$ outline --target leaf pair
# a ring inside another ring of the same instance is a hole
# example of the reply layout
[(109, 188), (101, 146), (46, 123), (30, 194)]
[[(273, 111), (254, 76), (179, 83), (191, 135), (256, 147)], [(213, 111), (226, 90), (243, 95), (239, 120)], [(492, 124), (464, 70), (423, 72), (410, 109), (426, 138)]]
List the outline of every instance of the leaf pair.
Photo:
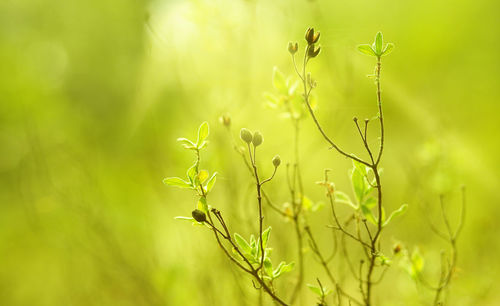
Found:
[(186, 138), (178, 138), (177, 141), (178, 141), (182, 144), (184, 148), (194, 150), (199, 150), (205, 147), (207, 143), (206, 141), (205, 141), (209, 134), (209, 126), (207, 122), (204, 122), (199, 126), (198, 131), (197, 139), (196, 143)]
[(385, 56), (392, 52), (394, 48), (394, 44), (390, 43), (386, 44), (384, 48), (383, 43), (383, 36), (381, 32), (378, 32), (375, 37), (375, 39), (372, 45), (367, 44), (363, 44), (358, 46), (358, 51), (362, 53), (370, 56), (374, 56), (378, 58), (382, 57), (380, 56)]

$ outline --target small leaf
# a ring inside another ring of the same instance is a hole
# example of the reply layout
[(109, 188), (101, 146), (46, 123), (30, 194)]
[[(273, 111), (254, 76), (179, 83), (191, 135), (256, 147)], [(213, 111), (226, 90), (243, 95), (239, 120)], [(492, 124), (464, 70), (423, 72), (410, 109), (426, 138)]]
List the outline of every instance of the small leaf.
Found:
[(192, 185), (185, 181), (180, 178), (176, 177), (168, 177), (170, 178), (165, 178), (163, 181), (164, 184), (171, 186), (182, 188), (192, 188)]
[(363, 206), (367, 206), (366, 207), (371, 209), (372, 208), (376, 206), (377, 204), (377, 202), (375, 198), (374, 197), (370, 197), (368, 198), (364, 201)]
[(376, 56), (376, 55), (371, 46), (367, 44), (361, 44), (363, 45), (358, 45), (358, 47), (357, 47), (359, 52), (364, 54), (367, 55), (372, 56)]
[(310, 290), (321, 298), (322, 296), (323, 298), (323, 293), (321, 289), (319, 287), (309, 284), (307, 284), (307, 286)]
[(410, 274), (412, 278), (417, 279), (418, 275), (422, 272), (424, 265), (424, 259), (421, 255), (418, 248), (416, 249), (415, 249), (411, 256), (411, 267)]
[(307, 211), (311, 209), (313, 203), (312, 202), (308, 197), (304, 196), (302, 198), (302, 207)]
[(252, 249), (251, 247), (243, 237), (237, 233), (234, 233), (234, 236), (236, 243), (242, 252), (249, 255), (252, 253)]
[(176, 140), (182, 144), (184, 148), (188, 149), (192, 149), (196, 148), (196, 146), (193, 142), (186, 138), (179, 138)]
[(205, 197), (203, 196), (199, 198), (197, 205), (197, 209), (201, 210), (202, 211), (206, 214), (208, 213), (208, 205)]
[(276, 108), (279, 106), (280, 102), (280, 100), (274, 95), (270, 93), (266, 92), (263, 95), (263, 96), (266, 100), (271, 108)]
[(385, 48), (382, 54), (382, 56), (385, 56), (389, 54), (393, 51), (394, 47), (394, 44), (392, 43), (388, 43)]
[(196, 163), (190, 167), (187, 171), (187, 176), (190, 181), (192, 185), (196, 187), (195, 184), (195, 180), (197, 173), (196, 174), (197, 163)]
[(378, 54), (378, 56), (382, 55), (382, 49), (383, 41), (383, 37), (381, 32), (378, 32), (376, 35), (374, 45), (375, 46), (374, 50), (377, 56)]
[(364, 175), (361, 173), (355, 168), (353, 168), (351, 174), (351, 183), (358, 202), (358, 203), (362, 203), (366, 190), (366, 184)]
[(272, 263), (270, 258), (266, 257), (264, 260), (264, 267), (266, 274), (270, 276), (272, 279), (273, 275), (273, 270)]
[(277, 278), (284, 273), (289, 272), (293, 270), (295, 263), (293, 262), (288, 263), (290, 264), (286, 264), (283, 260), (273, 272), (273, 278)]
[(269, 238), (271, 230), (271, 227), (268, 227), (267, 229), (262, 232), (262, 237), (263, 247), (264, 249), (268, 246), (267, 245)]
[(373, 213), (370, 208), (369, 208), (365, 206), (361, 206), (361, 210), (364, 217), (370, 222), (375, 225), (377, 225), (377, 221), (373, 214)]
[(349, 205), (355, 209), (358, 209), (358, 206), (353, 203), (348, 195), (343, 192), (339, 191), (335, 191), (334, 193), (335, 201), (339, 203), (343, 203)]
[(201, 144), (202, 144), (209, 134), (209, 126), (207, 122), (203, 122), (200, 126), (198, 130), (198, 134), (197, 145), (199, 148)]
[(288, 90), (285, 78), (283, 74), (279, 71), (277, 67), (274, 67), (273, 70), (273, 74), (272, 78), (273, 86), (281, 93), (286, 95), (288, 92)]
[(407, 204), (403, 204), (400, 208), (392, 212), (386, 221), (384, 222), (383, 226), (385, 226), (389, 224), (393, 218), (401, 215), (404, 214), (408, 207), (408, 205)]
[(198, 173), (197, 178), (198, 180), (201, 184), (205, 182), (206, 178), (207, 179), (209, 175), (208, 171), (204, 170), (202, 170)]
[(195, 221), (193, 222), (197, 222), (194, 218), (190, 217), (181, 216), (178, 216), (174, 217), (174, 219), (179, 220), (191, 221), (191, 222)]
[(316, 212), (323, 208), (325, 204), (326, 203), (319, 201), (321, 202), (318, 202), (314, 204), (313, 205), (311, 209), (312, 212)]
[(216, 181), (216, 177), (217, 173), (216, 171), (215, 174), (214, 172), (208, 181), (206, 185), (206, 193), (210, 192), (212, 189)]

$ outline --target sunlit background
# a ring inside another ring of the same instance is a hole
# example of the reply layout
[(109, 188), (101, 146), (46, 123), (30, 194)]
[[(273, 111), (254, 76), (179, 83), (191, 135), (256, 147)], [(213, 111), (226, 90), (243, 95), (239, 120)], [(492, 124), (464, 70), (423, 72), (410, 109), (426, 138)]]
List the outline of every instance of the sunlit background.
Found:
[[(329, 135), (350, 152), (362, 155), (363, 148), (351, 119), (354, 115), (362, 118), (376, 116), (375, 85), (366, 75), (373, 73), (374, 59), (356, 52), (356, 44), (371, 43), (376, 32), (383, 31), (385, 40), (396, 45), (394, 52), (383, 61), (382, 80), (387, 136), (383, 178), (387, 210), (408, 202), (410, 209), (385, 231), (384, 246), (389, 254), (392, 244), (400, 242), (411, 250), (417, 247), (426, 259), (424, 274), (435, 283), (439, 277), (440, 251), (449, 247), (429, 230), (424, 215), (442, 225), (438, 208), (439, 194), (443, 193), (454, 225), (460, 205), (460, 186), (466, 185), (468, 208), (465, 228), (458, 244), (458, 267), (449, 292), (449, 305), (496, 305), (500, 304), (498, 251), (500, 127), (500, 2), (491, 0), (447, 1), (207, 0), (190, 1), (46, 0), (5, 0), (0, 3), (0, 305), (258, 305), (258, 295), (249, 278), (228, 262), (207, 229), (173, 219), (179, 215), (189, 215), (197, 199), (188, 191), (166, 187), (161, 180), (167, 176), (183, 176), (194, 157), (176, 142), (176, 137), (194, 138), (200, 122), (207, 121), (211, 126), (210, 143), (202, 162), (203, 168), (220, 173), (209, 204), (221, 209), (233, 230), (247, 236), (258, 231), (255, 193), (250, 174), (234, 149), (231, 138), (218, 119), (221, 114), (231, 114), (234, 138), (242, 127), (262, 131), (265, 140), (259, 155), (263, 173), (272, 172), (271, 157), (280, 153), (284, 163), (293, 161), (293, 127), (278, 111), (266, 107), (263, 92), (273, 92), (271, 78), (274, 65), (286, 75), (294, 74), (286, 47), (289, 40), (298, 41), (302, 51), (304, 30), (310, 25), (321, 31), (322, 53), (309, 64), (317, 82), (317, 114)], [(330, 150), (308, 117), (302, 122), (300, 151), (306, 195), (315, 201), (326, 201), (323, 189), (314, 184), (323, 178), (323, 169), (329, 168), (338, 189), (351, 192), (348, 182), (349, 161)], [(430, 305), (430, 291), (418, 288), (396, 262), (376, 289), (376, 305)], [(267, 209), (265, 223), (274, 227), (270, 242), (274, 259), (297, 260), (292, 224)], [(332, 223), (327, 207), (307, 217), (325, 252), (332, 250), (330, 231), (324, 226)], [(267, 188), (276, 203), (288, 202), (284, 166)], [(306, 248), (306, 284), (320, 277), (329, 286), (324, 272)], [(350, 292), (359, 293), (340, 257), (331, 265)], [(286, 297), (297, 276), (295, 271), (277, 281), (277, 291)], [(312, 292), (303, 288), (302, 305), (313, 305), (315, 300)]]

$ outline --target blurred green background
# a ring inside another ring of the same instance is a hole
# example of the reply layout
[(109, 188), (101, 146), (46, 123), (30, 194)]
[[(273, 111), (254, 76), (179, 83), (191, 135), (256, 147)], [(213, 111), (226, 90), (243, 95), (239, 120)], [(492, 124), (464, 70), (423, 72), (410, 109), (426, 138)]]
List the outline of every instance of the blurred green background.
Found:
[[(409, 202), (410, 209), (385, 232), (386, 249), (399, 240), (411, 249), (417, 246), (426, 258), (426, 275), (436, 281), (440, 250), (447, 247), (428, 229), (418, 205), (426, 205), (425, 214), (438, 221), (438, 195), (443, 192), (452, 217), (458, 210), (460, 185), (467, 185), (468, 212), (466, 225), (459, 244), (459, 270), (451, 285), (450, 305), (499, 305), (500, 293), (495, 289), (500, 271), (498, 234), (500, 98), (500, 2), (491, 0), (444, 1), (210, 0), (186, 1), (164, 0), (153, 1), (109, 0), (66, 1), (50, 0), (4, 0), (0, 2), (0, 289), (0, 305), (257, 305), (257, 291), (253, 289), (249, 278), (229, 265), (207, 230), (172, 218), (190, 213), (195, 199), (190, 192), (163, 186), (162, 179), (167, 176), (182, 176), (194, 158), (175, 141), (178, 136), (193, 138), (200, 122), (208, 121), (211, 127), (210, 144), (204, 156), (203, 168), (220, 172), (210, 203), (223, 211), (232, 229), (246, 236), (257, 231), (254, 188), (244, 165), (232, 148), (231, 139), (217, 120), (222, 113), (231, 113), (235, 136), (241, 127), (260, 130), (266, 139), (260, 153), (263, 172), (271, 172), (270, 158), (279, 153), (285, 162), (293, 160), (291, 124), (276, 112), (265, 107), (262, 92), (272, 91), (271, 75), (274, 65), (289, 76), (293, 72), (286, 46), (289, 39), (303, 44), (304, 30), (310, 25), (321, 31), (322, 54), (309, 65), (317, 81), (318, 116), (328, 133), (349, 152), (363, 152), (351, 119), (375, 116), (376, 108), (373, 81), (365, 77), (373, 71), (373, 59), (355, 52), (356, 44), (372, 42), (378, 30), (397, 47), (383, 62), (382, 81), (387, 133), (386, 151), (383, 162), (386, 206), (389, 211)], [(333, 169), (331, 178), (341, 190), (350, 191), (347, 173), (350, 162), (329, 150), (309, 118), (302, 123), (300, 152), (307, 195), (315, 201), (324, 201), (324, 191), (313, 183), (321, 179), (325, 168)], [(429, 295), (415, 285), (396, 264), (377, 288), (376, 305), (429, 305)], [(272, 225), (273, 258), (294, 261), (296, 252), (291, 224), (269, 211), (266, 224)], [(308, 217), (326, 252), (330, 250), (329, 211), (325, 209)], [(277, 203), (288, 201), (283, 168), (267, 189)], [(316, 276), (326, 277), (308, 251), (306, 283), (314, 283)], [(278, 293), (294, 283), (294, 272), (279, 281)], [(313, 305), (313, 294), (304, 289), (303, 305)], [(345, 266), (332, 265), (341, 277), (347, 276)], [(346, 282), (348, 290), (356, 292), (356, 283)]]

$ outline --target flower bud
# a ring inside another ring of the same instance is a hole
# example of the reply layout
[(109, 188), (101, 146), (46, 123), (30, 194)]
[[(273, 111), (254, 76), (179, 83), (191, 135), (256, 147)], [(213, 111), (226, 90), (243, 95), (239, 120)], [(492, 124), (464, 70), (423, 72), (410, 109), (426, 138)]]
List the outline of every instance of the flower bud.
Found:
[(242, 128), (240, 132), (240, 137), (242, 140), (248, 144), (252, 142), (252, 138), (253, 138), (252, 134), (248, 129), (244, 128)]
[(353, 117), (353, 121), (356, 122), (358, 121), (358, 118), (357, 117)]
[(305, 38), (309, 45), (311, 45), (315, 43), (319, 40), (320, 34), (320, 32), (314, 32), (314, 28), (308, 28), (307, 32), (306, 30)]
[(321, 48), (319, 45), (317, 48), (313, 45), (311, 45), (308, 49), (308, 57), (312, 58), (316, 57), (320, 52)]
[(219, 119), (220, 121), (225, 127), (229, 128), (231, 124), (231, 117), (227, 114), (222, 115)]
[(259, 146), (263, 142), (263, 138), (262, 134), (258, 131), (256, 131), (253, 136), (252, 142), (255, 147)]
[(396, 254), (400, 253), (401, 249), (402, 249), (401, 245), (397, 244), (393, 249), (393, 253)]
[(198, 209), (196, 209), (192, 211), (192, 217), (198, 222), (205, 222), (206, 220), (206, 216), (204, 212)]
[(289, 42), (288, 45), (288, 50), (292, 55), (296, 53), (298, 50), (298, 44), (296, 41), (295, 43)]
[(274, 166), (274, 167), (278, 167), (281, 163), (281, 160), (279, 155), (276, 155), (272, 160), (272, 162)]

